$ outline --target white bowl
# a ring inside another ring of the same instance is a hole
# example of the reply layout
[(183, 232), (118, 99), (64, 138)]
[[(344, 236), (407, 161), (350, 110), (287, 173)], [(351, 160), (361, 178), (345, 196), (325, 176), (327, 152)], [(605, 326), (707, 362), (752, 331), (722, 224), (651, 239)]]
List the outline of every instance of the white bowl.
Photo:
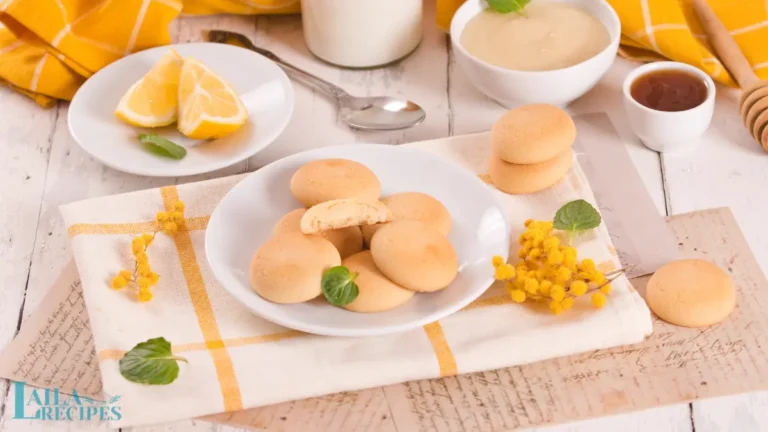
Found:
[[(623, 94), (624, 108), (633, 131), (641, 140), (645, 146), (658, 152), (672, 152), (689, 151), (698, 143), (698, 139), (707, 129), (712, 119), (715, 103), (716, 87), (711, 77), (698, 68), (679, 62), (654, 62), (638, 67), (628, 74), (623, 83)], [(684, 111), (670, 112), (655, 110), (642, 105), (631, 96), (631, 85), (639, 77), (644, 74), (662, 70), (677, 70), (687, 72), (701, 79), (707, 87), (707, 97), (700, 105)]]
[[(210, 218), (206, 233), (206, 256), (215, 276), (227, 291), (257, 315), (283, 326), (310, 333), (339, 336), (358, 336), (377, 335), (404, 331), (433, 322), (459, 310), (481, 295), (495, 280), (491, 263), (493, 255), (508, 256), (509, 228), (490, 188), (461, 166), (433, 154), (416, 149), (381, 145), (358, 144), (317, 149), (293, 155), (275, 162), (255, 172), (233, 187), (220, 202)], [(249, 280), (249, 264), (256, 249), (271, 236), (272, 228), (281, 216), (301, 206), (290, 194), (289, 181), (294, 172), (307, 162), (325, 158), (344, 158), (357, 161), (369, 167), (380, 179), (384, 196), (399, 192), (418, 191), (432, 195), (444, 204), (452, 216), (452, 228), (449, 238), (459, 257), (459, 274), (452, 284), (440, 291), (432, 293), (418, 293), (407, 303), (393, 310), (377, 313), (358, 313), (332, 306), (322, 299), (300, 304), (276, 304), (261, 298), (251, 287)]]
[[(609, 69), (615, 58), (620, 40), (621, 28), (619, 18), (611, 6), (603, 0), (556, 0), (581, 7), (601, 21), (608, 30), (611, 40), (610, 44), (594, 57), (570, 67), (548, 71), (521, 71), (511, 70), (489, 64), (470, 54), (460, 43), (461, 35), (468, 21), (488, 7), (485, 0), (467, 0), (457, 11), (451, 22), (450, 31), (453, 50), (457, 62), (472, 83), (483, 93), (507, 108), (529, 103), (546, 103), (558, 106), (563, 106), (580, 97), (592, 88)], [(514, 41), (505, 41), (509, 43), (510, 49), (514, 49)]]
[[(290, 120), (294, 106), (294, 95), (292, 85), (286, 74), (274, 62), (259, 54), (239, 47), (213, 43), (186, 43), (148, 49), (122, 58), (99, 71), (85, 82), (77, 92), (68, 110), (68, 124), (71, 137), (88, 153), (103, 164), (117, 170), (142, 176), (169, 177), (190, 176), (220, 169), (234, 164), (254, 155), (268, 146), (280, 135)], [(187, 138), (178, 131), (175, 124), (160, 128), (137, 128), (120, 121), (113, 113), (120, 99), (130, 86), (144, 75), (170, 48), (174, 48), (181, 56), (197, 58), (230, 83), (241, 98), (249, 113), (249, 121), (234, 133), (214, 141), (203, 141)], [(159, 157), (148, 152), (138, 143), (137, 136), (141, 133), (156, 133), (186, 148), (188, 154), (180, 160)]]

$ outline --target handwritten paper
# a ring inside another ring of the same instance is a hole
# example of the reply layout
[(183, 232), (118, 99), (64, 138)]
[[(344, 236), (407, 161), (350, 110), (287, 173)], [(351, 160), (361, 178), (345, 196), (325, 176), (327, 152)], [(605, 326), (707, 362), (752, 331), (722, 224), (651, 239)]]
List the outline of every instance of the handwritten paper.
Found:
[(78, 273), (74, 261), (70, 261), (62, 272), (37, 310), (25, 322), (18, 335), (5, 349), (0, 356), (0, 376), (41, 388), (58, 388), (68, 391), (76, 389), (79, 394), (96, 398), (101, 396), (102, 385), (98, 362), (93, 342), (93, 338), (84, 301)]
[[(737, 308), (724, 323), (704, 329), (690, 329), (673, 326), (656, 319), (653, 334), (642, 343), (503, 369), (440, 379), (417, 381), (353, 392), (346, 392), (236, 412), (204, 417), (207, 421), (274, 431), (424, 431), (468, 432), (473, 431), (496, 431), (566, 422), (741, 392), (768, 389), (768, 285), (729, 209), (716, 209), (672, 217), (669, 223), (683, 255), (698, 257), (712, 261), (729, 273), (737, 289)], [(16, 339), (0, 354), (0, 376), (40, 387), (60, 388), (63, 393), (77, 388), (78, 393), (99, 397), (101, 382), (75, 264), (70, 263), (55, 283), (39, 308), (25, 323)], [(633, 279), (633, 285), (642, 295), (648, 278)]]
[[(386, 430), (431, 431), (467, 432), (472, 431), (492, 431), (546, 425), (609, 415), (698, 399), (768, 388), (768, 285), (729, 209), (716, 209), (672, 217), (669, 223), (685, 255), (711, 260), (730, 273), (737, 290), (737, 308), (724, 323), (703, 329), (686, 329), (655, 319), (653, 335), (640, 344), (597, 351), (510, 368), (441, 379), (418, 381), (358, 392), (351, 392), (208, 417), (209, 421), (260, 428), (270, 431), (339, 431)], [(633, 280), (633, 285), (643, 294), (649, 276)]]
[(609, 229), (609, 233), (622, 265), (633, 267), (627, 273), (629, 279), (653, 273), (661, 266), (678, 258), (678, 251), (672, 234), (654, 205), (622, 141), (607, 115), (602, 113), (580, 115), (574, 118), (578, 133), (577, 139), (573, 147), (582, 170), (588, 179), (602, 216)]

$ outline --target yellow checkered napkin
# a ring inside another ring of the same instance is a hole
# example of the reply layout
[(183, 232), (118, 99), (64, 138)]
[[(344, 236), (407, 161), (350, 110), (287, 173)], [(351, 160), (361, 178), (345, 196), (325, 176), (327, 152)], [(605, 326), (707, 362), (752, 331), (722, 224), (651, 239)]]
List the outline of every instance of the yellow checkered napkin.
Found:
[[(669, 59), (690, 64), (701, 69), (721, 83), (732, 86), (736, 85), (715, 55), (709, 45), (689, 0), (607, 0), (619, 16), (622, 26), (622, 36), (619, 54), (632, 60), (647, 61)], [(713, 10), (733, 36), (760, 79), (768, 79), (768, 3), (764, 0), (707, 0)], [(437, 13), (438, 27), (448, 30), (453, 13), (465, 0), (437, 0)]]
[[(622, 25), (622, 34), (620, 54), (627, 58), (646, 61), (666, 58), (687, 63), (702, 69), (714, 79), (729, 86), (736, 86), (736, 84), (714, 54), (695, 13), (689, 1), (649, 0), (608, 0), (620, 17)], [(756, 73), (762, 79), (768, 79), (768, 2), (761, 0), (707, 0), (713, 10), (734, 38)]]
[[(112, 426), (129, 426), (164, 422), (250, 408), (324, 394), (493, 369), (641, 341), (652, 330), (649, 310), (624, 277), (614, 282), (608, 304), (601, 310), (592, 309), (587, 298), (581, 299), (571, 311), (559, 316), (513, 303), (501, 286), (494, 285), (479, 299), (466, 308), (442, 320), (405, 333), (367, 338), (349, 338), (314, 336), (283, 328), (255, 316), (228, 294), (216, 280), (206, 262), (204, 240), (206, 224), (217, 203), (242, 176), (89, 200), (61, 207), (83, 286), (106, 393), (121, 396), (123, 418)], [(178, 198), (186, 204), (187, 229), (170, 237), (159, 233), (147, 253), (152, 267), (161, 276), (150, 303), (138, 303), (130, 292), (112, 290), (108, 283), (119, 269), (132, 268), (131, 239), (133, 235), (156, 230), (153, 220), (156, 211), (169, 209)], [(161, 336), (172, 342), (175, 352), (189, 359), (175, 383), (165, 386), (143, 386), (126, 381), (118, 372), (118, 359), (138, 342)], [(520, 236), (525, 218), (550, 219), (562, 203), (579, 198), (595, 201), (581, 168), (577, 164), (557, 186), (538, 194), (518, 197), (495, 192), (514, 229), (513, 238)], [(488, 156), (487, 133), (418, 143), (412, 146), (442, 155), (481, 175)], [(579, 256), (593, 258), (605, 272), (619, 265), (604, 225), (579, 244)]]
[(0, 0), (0, 80), (9, 83), (12, 87), (33, 98), (42, 106), (50, 106), (58, 99), (70, 100), (85, 79), (108, 64), (128, 54), (152, 47), (170, 43), (169, 24), (181, 11), (192, 14), (235, 13), (245, 14), (298, 12), (300, 0)]
[(183, 13), (193, 15), (202, 15), (228, 13), (233, 14), (277, 14), (298, 13), (300, 10), (300, 0), (183, 0), (184, 7)]

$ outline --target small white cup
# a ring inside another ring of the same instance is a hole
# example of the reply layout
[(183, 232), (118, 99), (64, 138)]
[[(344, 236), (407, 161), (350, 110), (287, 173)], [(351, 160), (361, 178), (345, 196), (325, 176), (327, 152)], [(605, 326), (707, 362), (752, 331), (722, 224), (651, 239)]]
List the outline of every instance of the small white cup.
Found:
[[(715, 97), (715, 86), (713, 81), (709, 76), (699, 69), (684, 63), (676, 62), (654, 62), (639, 67), (632, 71), (624, 80), (623, 87), (624, 108), (629, 120), (631, 128), (647, 147), (658, 152), (674, 152), (687, 149), (695, 144), (708, 127), (713, 116)], [(642, 75), (661, 70), (677, 70), (690, 73), (701, 79), (707, 87), (707, 96), (703, 103), (689, 110), (674, 112), (670, 112), (655, 110), (642, 105), (631, 97), (631, 86), (637, 78)]]

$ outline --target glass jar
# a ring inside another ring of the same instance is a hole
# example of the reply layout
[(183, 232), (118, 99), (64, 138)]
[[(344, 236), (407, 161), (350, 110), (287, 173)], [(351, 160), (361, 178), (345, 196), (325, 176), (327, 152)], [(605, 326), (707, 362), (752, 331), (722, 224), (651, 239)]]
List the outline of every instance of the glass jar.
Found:
[(320, 59), (338, 66), (354, 68), (363, 68), (379, 66), (398, 60), (406, 56), (416, 48), (422, 38), (422, 0), (301, 0), (304, 38), (310, 51)]

